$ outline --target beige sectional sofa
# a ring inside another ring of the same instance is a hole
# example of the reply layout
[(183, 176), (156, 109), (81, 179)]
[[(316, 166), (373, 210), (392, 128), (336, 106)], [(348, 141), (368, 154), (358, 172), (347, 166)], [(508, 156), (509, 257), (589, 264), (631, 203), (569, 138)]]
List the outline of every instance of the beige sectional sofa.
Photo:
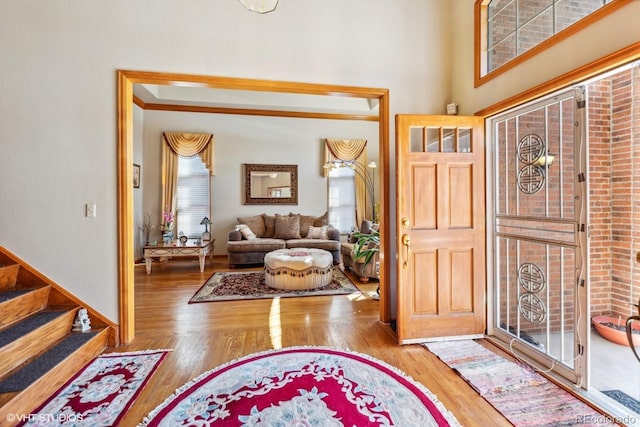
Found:
[(275, 214), (271, 215), (263, 214), (249, 217), (239, 218), (235, 229), (229, 232), (227, 245), (228, 259), (230, 267), (263, 263), (265, 254), (274, 250), (286, 248), (313, 248), (326, 250), (332, 254), (334, 264), (340, 264), (340, 232), (328, 223), (328, 214), (313, 216), (291, 213), (287, 215)]

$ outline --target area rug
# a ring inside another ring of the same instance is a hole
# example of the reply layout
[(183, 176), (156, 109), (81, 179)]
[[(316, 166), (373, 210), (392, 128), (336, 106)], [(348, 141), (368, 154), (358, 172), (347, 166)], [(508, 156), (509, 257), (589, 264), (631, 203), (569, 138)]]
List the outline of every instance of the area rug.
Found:
[(427, 343), (424, 345), (450, 367), (456, 371), (486, 400), (516, 426), (591, 426), (614, 425), (609, 418), (601, 414), (563, 389), (551, 382), (528, 366), (515, 363), (489, 350), (472, 340)]
[(627, 394), (620, 390), (603, 390), (602, 393), (615, 400), (626, 407), (630, 409), (636, 413), (640, 414), (640, 401)]
[(455, 418), (430, 391), (394, 367), (367, 355), (324, 347), (291, 347), (247, 356), (205, 373), (184, 386), (146, 417), (142, 426), (196, 426), (213, 425), (236, 426), (407, 426), (460, 426)]
[(168, 352), (164, 350), (148, 351), (124, 353), (113, 353), (100, 355), (85, 366), (42, 405), (29, 415), (28, 420), (24, 420), (19, 425), (49, 426), (58, 425), (89, 426), (118, 426), (120, 420), (137, 397)]
[(360, 291), (345, 275), (339, 268), (333, 268), (333, 281), (324, 287), (307, 290), (284, 290), (267, 287), (264, 278), (264, 271), (238, 272), (215, 272), (191, 299), (189, 303), (271, 298), (278, 297), (293, 297), (334, 295), (349, 294)]

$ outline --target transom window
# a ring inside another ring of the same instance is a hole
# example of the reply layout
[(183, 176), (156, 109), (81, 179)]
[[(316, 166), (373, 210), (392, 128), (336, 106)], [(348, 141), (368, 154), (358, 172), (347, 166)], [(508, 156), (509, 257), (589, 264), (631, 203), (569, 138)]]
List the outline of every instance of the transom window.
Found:
[[(477, 52), (482, 56), (475, 63), (479, 65), (477, 86), (482, 78), (493, 73), (502, 67), (507, 68), (515, 59), (524, 56), (529, 57), (544, 49), (542, 42), (550, 41), (546, 44), (555, 43), (570, 34), (570, 26), (576, 32), (579, 28), (575, 24), (591, 14), (596, 20), (615, 9), (603, 6), (610, 4), (622, 4), (623, 0), (476, 0), (476, 21), (480, 26), (480, 30), (475, 33), (481, 37), (476, 42), (479, 48)], [(597, 17), (593, 13), (602, 9)]]

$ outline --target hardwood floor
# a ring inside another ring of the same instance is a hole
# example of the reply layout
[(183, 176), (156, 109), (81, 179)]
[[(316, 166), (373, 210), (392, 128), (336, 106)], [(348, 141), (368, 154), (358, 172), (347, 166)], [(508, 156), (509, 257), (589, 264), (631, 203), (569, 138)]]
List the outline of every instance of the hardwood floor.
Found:
[(247, 354), (281, 347), (313, 345), (328, 346), (365, 353), (394, 365), (430, 389), (464, 426), (511, 426), (508, 421), (435, 356), (420, 345), (399, 346), (389, 326), (378, 322), (378, 302), (365, 295), (376, 290), (377, 282), (361, 285), (352, 277), (365, 296), (344, 296), (291, 298), (188, 304), (188, 301), (213, 272), (228, 269), (226, 258), (215, 257), (213, 261), (208, 261), (204, 272), (200, 274), (196, 260), (176, 260), (163, 263), (154, 263), (151, 275), (147, 275), (143, 264), (135, 268), (136, 337), (131, 343), (112, 350), (117, 352), (164, 348), (173, 350), (161, 365), (123, 420), (122, 426), (135, 426), (152, 410), (180, 387), (199, 374)]

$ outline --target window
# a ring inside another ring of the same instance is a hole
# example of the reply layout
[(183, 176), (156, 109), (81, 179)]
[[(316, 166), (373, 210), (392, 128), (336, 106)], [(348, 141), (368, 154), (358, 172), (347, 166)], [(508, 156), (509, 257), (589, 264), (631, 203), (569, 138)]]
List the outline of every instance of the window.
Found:
[[(516, 58), (525, 59), (534, 55), (550, 45), (559, 41), (593, 21), (599, 19), (624, 4), (626, 0), (476, 0), (476, 22), (479, 27), (476, 32), (476, 55), (481, 56), (476, 59), (477, 74), (476, 86), (485, 81), (516, 65)], [(573, 25), (590, 15), (590, 21), (583, 20), (580, 26)]]
[(355, 225), (356, 221), (355, 212), (356, 212), (355, 199), (355, 171), (349, 168), (334, 168), (329, 170), (328, 183), (328, 202), (329, 222), (343, 234), (349, 233)]
[(176, 194), (176, 210), (177, 224), (176, 233), (182, 232), (190, 238), (199, 238), (204, 230), (204, 226), (199, 224), (205, 216), (209, 217), (209, 173), (199, 156), (195, 156), (190, 158), (179, 157), (178, 164), (178, 178)]

